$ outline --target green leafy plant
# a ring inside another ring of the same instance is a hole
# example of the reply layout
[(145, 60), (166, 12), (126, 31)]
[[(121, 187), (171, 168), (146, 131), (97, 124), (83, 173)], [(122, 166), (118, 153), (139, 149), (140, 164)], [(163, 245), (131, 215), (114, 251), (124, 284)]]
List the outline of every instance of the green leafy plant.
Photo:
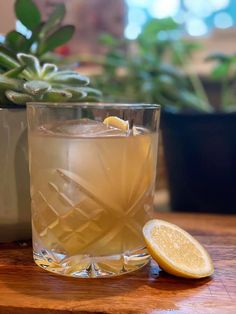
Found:
[(102, 74), (94, 79), (96, 86), (104, 91), (104, 96), (111, 100), (120, 100), (158, 103), (175, 111), (184, 110), (199, 110), (209, 112), (213, 110), (209, 103), (208, 99), (199, 78), (188, 70), (188, 66), (191, 61), (191, 57), (195, 50), (199, 49), (199, 45), (181, 38), (179, 34), (179, 26), (170, 18), (160, 19), (162, 20), (153, 19), (146, 24), (141, 33), (135, 41), (122, 39), (124, 40), (115, 39), (109, 35), (103, 36), (102, 41), (107, 49), (106, 58), (99, 61), (102, 66)]
[(0, 74), (0, 102), (1, 106), (12, 104), (24, 105), (28, 102), (34, 101), (53, 102), (64, 102), (87, 101), (96, 101), (101, 95), (99, 91), (88, 86), (89, 82), (88, 78), (74, 71), (68, 70), (59, 70), (55, 64), (47, 63), (40, 65), (39, 60), (35, 56), (23, 53), (17, 53), (17, 61), (0, 51), (0, 65), (5, 69), (4, 73)]
[(57, 5), (52, 13), (46, 21), (42, 21), (41, 14), (33, 0), (15, 0), (15, 14), (17, 19), (26, 27), (27, 31), (24, 35), (17, 31), (13, 30), (6, 34), (4, 42), (0, 46), (0, 51), (5, 53), (11, 57), (16, 58), (16, 53), (21, 52), (32, 54), (42, 59), (45, 54), (64, 44), (72, 38), (75, 28), (71, 25), (62, 25), (63, 20), (66, 12), (65, 7), (63, 3)]
[(235, 111), (236, 101), (236, 95), (235, 91), (236, 83), (235, 79), (236, 69), (236, 54), (228, 55), (221, 53), (213, 53), (206, 58), (206, 61), (211, 61), (215, 62), (215, 66), (213, 68), (211, 75), (212, 78), (217, 81), (221, 83), (221, 90), (220, 109), (226, 111)]

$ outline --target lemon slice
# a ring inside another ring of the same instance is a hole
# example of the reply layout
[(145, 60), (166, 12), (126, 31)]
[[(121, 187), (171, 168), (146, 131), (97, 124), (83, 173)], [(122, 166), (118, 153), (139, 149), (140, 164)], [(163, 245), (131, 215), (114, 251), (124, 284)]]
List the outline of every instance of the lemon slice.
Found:
[(146, 223), (143, 229), (143, 234), (149, 251), (154, 260), (158, 263), (161, 268), (167, 272), (173, 275), (188, 278), (200, 278), (209, 276), (213, 274), (214, 270), (213, 264), (211, 259), (207, 252), (200, 243), (187, 232), (175, 225), (162, 220), (153, 219)]
[(129, 129), (129, 122), (119, 118), (115, 116), (110, 116), (106, 118), (105, 118), (103, 122), (105, 124), (108, 126), (111, 126), (115, 128), (119, 129), (123, 131), (128, 131)]

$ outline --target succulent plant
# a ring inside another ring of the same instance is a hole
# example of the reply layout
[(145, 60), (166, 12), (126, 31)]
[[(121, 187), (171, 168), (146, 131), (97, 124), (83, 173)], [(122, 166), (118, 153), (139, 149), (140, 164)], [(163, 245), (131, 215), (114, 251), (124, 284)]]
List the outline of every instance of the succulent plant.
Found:
[(29, 53), (35, 55), (42, 60), (45, 54), (64, 44), (72, 38), (75, 28), (73, 25), (62, 25), (63, 20), (66, 12), (65, 5), (62, 3), (57, 5), (52, 13), (46, 21), (42, 21), (40, 12), (33, 0), (15, 0), (15, 13), (17, 20), (21, 22), (27, 30), (23, 34), (15, 30), (10, 31), (6, 36), (2, 44), (0, 44), (0, 51), (16, 59), (16, 54), (19, 52)]
[(28, 102), (33, 101), (56, 102), (94, 101), (95, 101), (102, 95), (99, 91), (88, 86), (90, 80), (85, 76), (81, 75), (77, 72), (69, 70), (59, 70), (55, 64), (47, 63), (40, 65), (39, 59), (30, 54), (20, 53), (17, 54), (17, 61), (0, 51), (0, 64), (5, 70), (5, 72), (0, 74), (0, 105), (3, 106), (11, 103), (19, 105), (24, 105)]

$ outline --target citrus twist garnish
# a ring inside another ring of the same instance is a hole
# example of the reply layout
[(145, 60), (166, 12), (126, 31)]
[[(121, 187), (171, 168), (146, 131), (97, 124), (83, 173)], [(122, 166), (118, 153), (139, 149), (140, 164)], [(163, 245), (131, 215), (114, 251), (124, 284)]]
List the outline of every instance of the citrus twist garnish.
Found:
[(105, 125), (113, 127), (119, 129), (123, 131), (128, 131), (129, 129), (129, 122), (119, 118), (115, 116), (110, 116), (106, 118), (105, 118), (103, 122)]

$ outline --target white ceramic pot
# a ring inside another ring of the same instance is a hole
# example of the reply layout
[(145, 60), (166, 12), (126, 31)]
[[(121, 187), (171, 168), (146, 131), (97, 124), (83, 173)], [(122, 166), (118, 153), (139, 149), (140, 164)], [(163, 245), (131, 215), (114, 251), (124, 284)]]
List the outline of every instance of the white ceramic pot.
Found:
[(27, 132), (27, 126), (26, 109), (0, 109), (0, 242), (5, 242), (30, 239), (31, 235), (30, 210), (30, 199), (28, 161)]

